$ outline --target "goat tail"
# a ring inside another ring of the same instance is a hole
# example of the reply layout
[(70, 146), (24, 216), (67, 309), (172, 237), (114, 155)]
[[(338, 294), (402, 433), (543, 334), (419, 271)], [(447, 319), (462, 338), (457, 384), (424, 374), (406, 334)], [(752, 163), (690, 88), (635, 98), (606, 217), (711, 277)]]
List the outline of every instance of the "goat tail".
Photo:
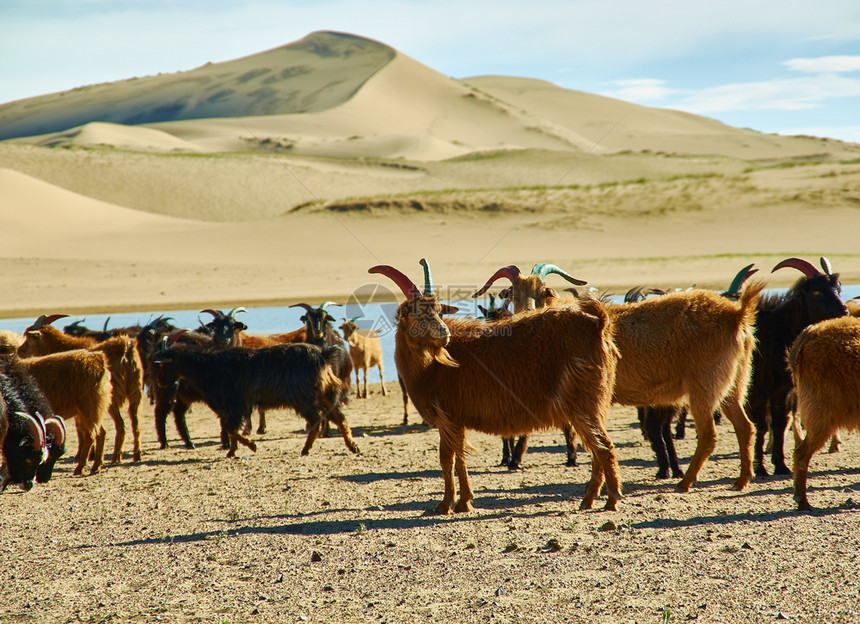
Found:
[(756, 280), (747, 283), (743, 289), (740, 298), (740, 309), (743, 320), (746, 324), (751, 326), (755, 323), (757, 307), (761, 294), (765, 287), (765, 282), (761, 280)]

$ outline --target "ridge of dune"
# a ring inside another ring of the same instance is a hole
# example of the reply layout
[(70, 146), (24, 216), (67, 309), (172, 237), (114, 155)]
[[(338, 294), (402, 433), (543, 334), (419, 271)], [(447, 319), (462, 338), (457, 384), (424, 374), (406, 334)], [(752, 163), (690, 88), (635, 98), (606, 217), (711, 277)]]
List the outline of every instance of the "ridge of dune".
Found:
[(151, 151), (160, 152), (171, 151), (202, 152), (203, 148), (162, 131), (141, 126), (131, 126), (106, 122), (91, 122), (62, 132), (46, 134), (19, 140), (18, 142), (44, 147), (69, 147), (73, 146), (100, 147), (109, 147), (137, 151)]
[(525, 148), (583, 151), (594, 147), (593, 142), (576, 132), (552, 121), (495, 101), (398, 51), (391, 61), (363, 84), (350, 99), (326, 111), (226, 119), (176, 121), (149, 125), (207, 150), (231, 151), (249, 148), (249, 143), (284, 149), (290, 153), (305, 156), (402, 158), (417, 160), (440, 160), (478, 151)]
[(231, 61), (212, 63), (187, 71), (86, 86), (0, 105), (0, 140), (59, 132), (95, 121), (134, 125), (174, 120), (292, 113), (325, 110), (348, 100), (361, 85), (394, 57), (395, 50), (379, 42), (350, 34), (321, 31), (312, 33), (300, 40), (281, 47)]
[(515, 107), (519, 107), (579, 134), (595, 145), (599, 143), (606, 153), (625, 150), (693, 154), (713, 154), (746, 159), (779, 158), (837, 152), (844, 153), (857, 152), (840, 141), (815, 137), (771, 135), (744, 128), (737, 128), (707, 117), (671, 109), (648, 107), (605, 96), (564, 88), (547, 81), (529, 78), (489, 75), (460, 79), (461, 83)]

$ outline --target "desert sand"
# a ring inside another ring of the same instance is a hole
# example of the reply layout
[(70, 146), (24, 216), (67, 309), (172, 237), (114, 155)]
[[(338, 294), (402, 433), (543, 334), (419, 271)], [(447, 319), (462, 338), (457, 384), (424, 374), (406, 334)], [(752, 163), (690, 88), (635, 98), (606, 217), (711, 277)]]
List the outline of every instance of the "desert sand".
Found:
[[(341, 301), (367, 284), (392, 285), (366, 269), (384, 262), (420, 280), (419, 258), (430, 260), (437, 286), (475, 290), (500, 266), (554, 262), (601, 292), (622, 294), (632, 286), (724, 289), (738, 270), (753, 261), (774, 288), (794, 282), (797, 272), (769, 270), (787, 256), (828, 257), (846, 284), (860, 284), (860, 145), (809, 137), (767, 135), (675, 111), (651, 109), (520, 77), (449, 78), (381, 43), (342, 33), (313, 33), (302, 41), (242, 59), (166, 75), (138, 77), (0, 105), (0, 267), (5, 288), (0, 318), (31, 318), (44, 313), (88, 314)], [(682, 496), (654, 477), (655, 461), (630, 409), (613, 408), (610, 427), (628, 493), (617, 512), (577, 512), (591, 460), (583, 454), (580, 468), (563, 468), (559, 432), (535, 436), (525, 472), (512, 474), (497, 466), (497, 438), (472, 436), (476, 513), (448, 518), (424, 515), (441, 495), (436, 432), (415, 423), (400, 427), (399, 394), (352, 402), (346, 410), (364, 452), (351, 457), (337, 438), (320, 440), (310, 457), (298, 457), (303, 437), (299, 421), (289, 412), (273, 414), (257, 453), (226, 461), (217, 443), (217, 423), (208, 408), (194, 407), (192, 433), (201, 441), (197, 449), (157, 449), (150, 406), (144, 407), (144, 462), (109, 467), (92, 477), (72, 478), (73, 439), (52, 483), (27, 493), (4, 493), (0, 546), (8, 573), (1, 619), (12, 621), (319, 622), (547, 622), (554, 621), (857, 622), (857, 437), (848, 435), (842, 453), (813, 458), (810, 499), (821, 511), (798, 516), (785, 479), (756, 480), (743, 494), (727, 490), (738, 466), (732, 427), (720, 425), (720, 444), (693, 492)], [(683, 464), (696, 440), (692, 429), (678, 450)]]

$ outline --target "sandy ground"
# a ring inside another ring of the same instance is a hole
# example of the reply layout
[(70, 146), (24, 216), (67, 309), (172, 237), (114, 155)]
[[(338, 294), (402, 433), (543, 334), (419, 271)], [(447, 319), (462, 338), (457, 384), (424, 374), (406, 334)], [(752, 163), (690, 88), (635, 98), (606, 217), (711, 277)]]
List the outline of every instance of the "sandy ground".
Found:
[[(841, 453), (813, 457), (809, 499), (818, 510), (807, 515), (795, 512), (787, 478), (756, 479), (743, 493), (728, 490), (739, 468), (735, 438), (729, 425), (720, 425), (718, 447), (690, 494), (674, 493), (674, 481), (655, 481), (656, 464), (631, 408), (614, 408), (608, 425), (621, 465), (625, 494), (617, 512), (578, 511), (591, 459), (581, 451), (579, 467), (565, 468), (561, 432), (534, 434), (521, 473), (499, 467), (500, 439), (471, 433), (470, 442), (478, 448), (468, 461), (476, 496), (474, 513), (444, 517), (426, 514), (442, 497), (436, 431), (422, 426), (410, 405), (410, 425), (403, 427), (400, 392), (384, 397), (374, 392), (368, 400), (352, 400), (346, 411), (363, 454), (351, 456), (338, 436), (319, 440), (308, 457), (298, 455), (304, 440), (302, 421), (290, 412), (272, 412), (266, 435), (255, 435), (259, 451), (230, 460), (219, 447), (215, 415), (199, 404), (190, 415), (191, 433), (199, 447), (186, 451), (169, 425), (170, 449), (158, 450), (149, 406), (144, 412), (143, 462), (108, 465), (100, 475), (72, 477), (72, 459), (61, 459), (53, 481), (26, 494), (8, 490), (0, 499), (3, 509), (0, 539), (6, 581), (0, 619), (11, 622), (449, 622), (856, 622), (860, 613), (857, 579), (860, 538), (857, 434), (848, 434)], [(693, 453), (695, 430), (677, 445), (683, 463)]]

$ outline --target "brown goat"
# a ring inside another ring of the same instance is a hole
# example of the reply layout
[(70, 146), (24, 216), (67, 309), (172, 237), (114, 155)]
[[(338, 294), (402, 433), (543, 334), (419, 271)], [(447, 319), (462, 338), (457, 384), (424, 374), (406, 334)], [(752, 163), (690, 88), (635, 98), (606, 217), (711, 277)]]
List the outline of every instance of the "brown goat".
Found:
[(17, 353), (22, 357), (40, 356), (58, 352), (80, 349), (103, 352), (107, 357), (111, 373), (112, 393), (109, 411), (115, 425), (115, 442), (112, 462), (117, 463), (122, 461), (122, 450), (125, 438), (125, 428), (120, 409), (127, 402), (133, 437), (133, 462), (141, 461), (141, 435), (138, 417), (138, 410), (143, 394), (143, 365), (134, 339), (124, 335), (112, 337), (100, 343), (94, 338), (70, 336), (50, 325), (50, 322), (67, 315), (53, 315), (49, 317), (41, 317), (24, 332), (24, 341)]
[[(655, 299), (621, 305), (605, 304), (615, 328), (615, 342), (621, 355), (617, 369), (613, 402), (642, 407), (653, 405), (677, 405), (687, 396), (697, 430), (697, 446), (684, 477), (677, 486), (678, 491), (688, 491), (716, 444), (716, 434), (712, 414), (718, 405), (734, 425), (740, 451), (741, 473), (732, 487), (743, 490), (751, 479), (751, 445), (752, 426), (742, 407), (750, 373), (754, 343), (753, 328), (756, 307), (764, 282), (746, 285), (737, 304), (712, 291), (696, 290), (669, 294)], [(510, 297), (522, 305), (530, 296), (537, 306), (547, 298), (540, 299), (541, 293), (551, 290), (529, 283), (527, 292), (518, 294), (519, 283), (502, 270), (495, 274), (512, 280)]]
[[(513, 302), (514, 314), (520, 314), (527, 311), (560, 305), (577, 305), (577, 300), (564, 297), (545, 284), (544, 278), (553, 273), (558, 274), (571, 283), (578, 285), (586, 285), (586, 281), (575, 278), (555, 265), (544, 263), (536, 263), (529, 275), (523, 275), (517, 266), (512, 265), (498, 269), (472, 297), (477, 298), (487, 291), (492, 284), (503, 278), (510, 280), (511, 286), (502, 290), (499, 294), (499, 298), (504, 299), (506, 303), (502, 309), (506, 311), (508, 302)], [(517, 440), (503, 437), (503, 447), (502, 464), (513, 470), (518, 470), (528, 445), (528, 435), (523, 435)], [(577, 466), (576, 449), (576, 435), (570, 425), (563, 427), (568, 456), (567, 466)], [(497, 312), (491, 315), (497, 318), (506, 316)], [(490, 309), (493, 309), (493, 295), (490, 294)], [(486, 317), (488, 313), (479, 305)]]
[(425, 271), (424, 293), (401, 272), (387, 265), (373, 267), (368, 272), (386, 275), (400, 287), (407, 299), (396, 311), (395, 362), (414, 404), (426, 422), (437, 427), (440, 434), (440, 460), (445, 485), (443, 498), (435, 511), (449, 515), (455, 496), (454, 470), (459, 480), (459, 497), (453, 511), (462, 512), (472, 510), (473, 493), (466, 468), (466, 429), (509, 437), (535, 430), (572, 424), (593, 456), (591, 477), (580, 507), (590, 509), (605, 480), (608, 494), (605, 509), (614, 510), (622, 493), (614, 447), (604, 424), (610, 405), (617, 353), (611, 338), (611, 323), (599, 304), (587, 305), (587, 312), (572, 309), (552, 308), (497, 322), (489, 329), (484, 322), (466, 319), (441, 319), (441, 315), (456, 312), (457, 308), (440, 303), (433, 293), (428, 264), (422, 260)]
[(860, 320), (851, 315), (821, 322), (806, 328), (797, 338), (789, 351), (788, 364), (796, 391), (799, 417), (806, 430), (806, 436), (794, 452), (794, 498), (799, 510), (811, 510), (806, 491), (809, 465), (812, 455), (821, 449), (838, 429), (860, 430), (860, 380), (857, 375), (860, 365)]
[[(377, 333), (372, 330), (359, 330), (354, 321), (344, 319), (344, 323), (340, 327), (344, 337), (349, 346), (349, 352), (356, 378), (356, 398), (367, 398), (367, 379), (368, 369), (378, 366), (381, 383), (382, 395), (386, 395), (383, 372), (383, 359), (381, 342)], [(364, 387), (362, 392), (359, 383), (359, 369), (364, 370)]]
[(83, 350), (75, 350), (40, 357), (24, 358), (19, 361), (33, 377), (56, 415), (65, 419), (74, 418), (78, 440), (78, 459), (74, 474), (82, 474), (93, 449), (93, 462), (90, 473), (94, 474), (100, 471), (103, 461), (106, 432), (102, 424), (111, 400), (111, 376), (106, 355), (102, 352), (94, 352)]
[(743, 489), (752, 477), (751, 458), (752, 424), (744, 412), (743, 403), (751, 369), (755, 307), (764, 285), (762, 281), (745, 286), (738, 304), (712, 291), (700, 290), (672, 293), (657, 298), (624, 305), (608, 305), (606, 310), (616, 325), (615, 340), (621, 355), (618, 367), (613, 401), (625, 405), (641, 406), (678, 404), (687, 396), (697, 432), (697, 446), (684, 477), (677, 486), (678, 491), (688, 491), (716, 444), (713, 411), (719, 406), (733, 424), (739, 444), (741, 471), (733, 485), (734, 489)]

